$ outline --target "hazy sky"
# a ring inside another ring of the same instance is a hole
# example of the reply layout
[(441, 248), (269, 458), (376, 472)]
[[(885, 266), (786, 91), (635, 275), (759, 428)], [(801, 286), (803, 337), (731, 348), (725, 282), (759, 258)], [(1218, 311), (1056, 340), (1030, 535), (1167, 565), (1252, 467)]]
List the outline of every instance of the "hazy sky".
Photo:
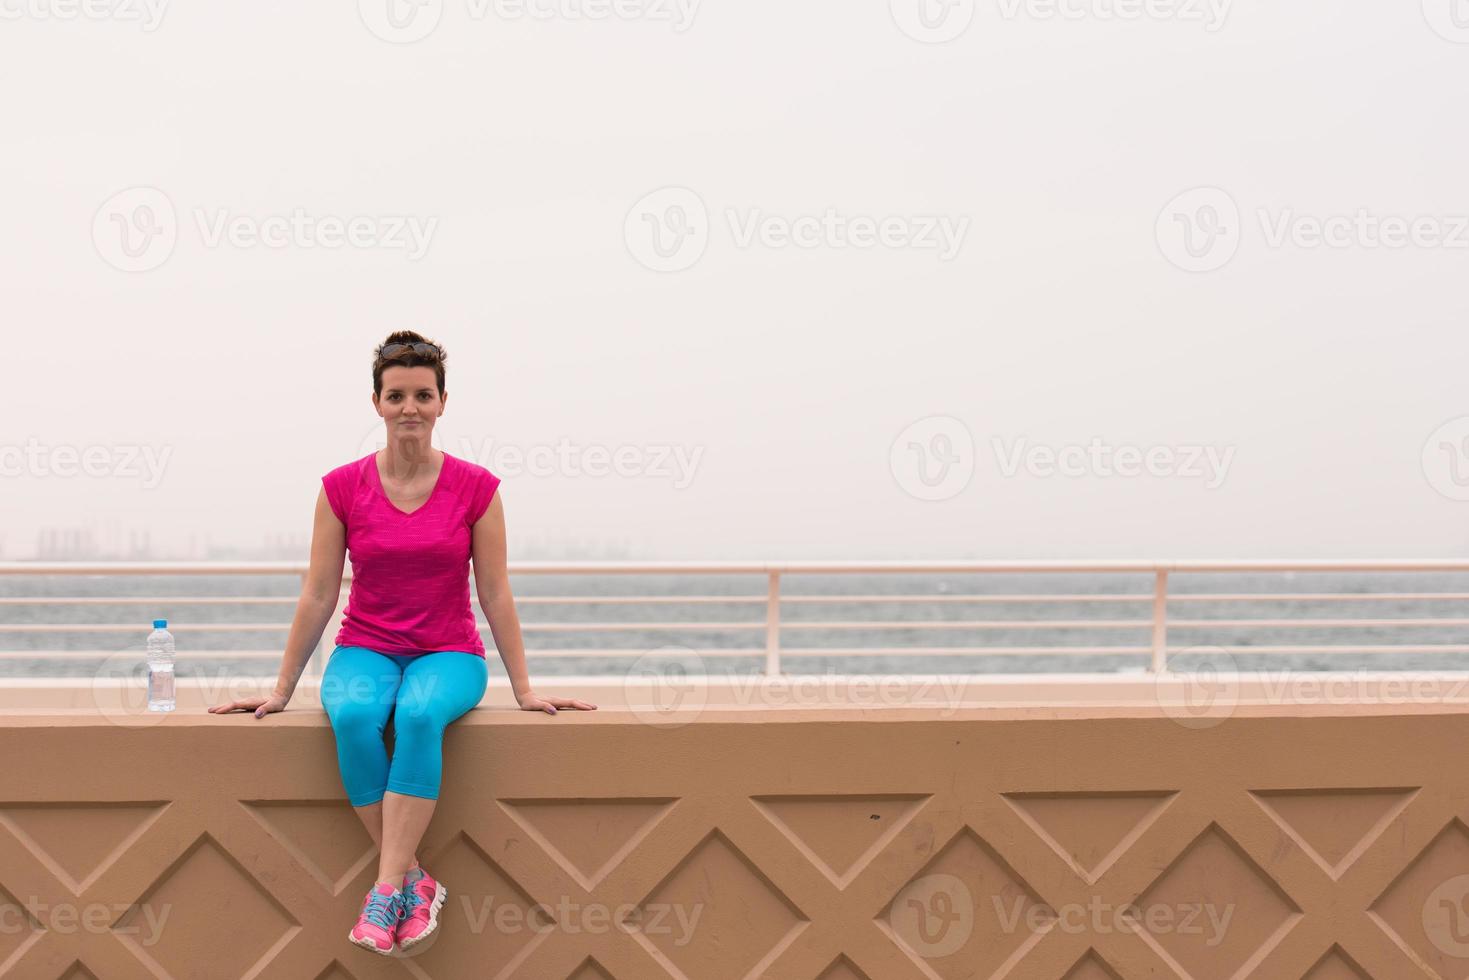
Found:
[(781, 2), (774, 0), (453, 0), (169, 5), (162, 0), (95, 0), (80, 17), (66, 0), (0, 0), (1, 323), (8, 352), (0, 454), (4, 557), (28, 557), (40, 526), (146, 527), (165, 550), (196, 536), (245, 545), (309, 529), (320, 474), (371, 450), (370, 350), (391, 329), (417, 328), (449, 349), (449, 400), (438, 443), (501, 474), (513, 558), (536, 545), (616, 544), (647, 558), (1285, 557), (1465, 555), (1469, 537), (1469, 303), (1469, 140), (1459, 98), (1469, 87), (1469, 20), (1438, 0), (1392, 4), (1088, 0)]

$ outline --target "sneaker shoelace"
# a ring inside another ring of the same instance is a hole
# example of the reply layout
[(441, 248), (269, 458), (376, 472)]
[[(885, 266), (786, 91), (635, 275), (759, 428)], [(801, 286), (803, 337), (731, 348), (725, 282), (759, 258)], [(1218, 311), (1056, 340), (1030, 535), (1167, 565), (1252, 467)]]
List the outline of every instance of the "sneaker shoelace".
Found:
[(397, 919), (404, 917), (401, 901), (401, 892), (390, 895), (383, 895), (374, 891), (370, 897), (367, 906), (362, 915), (367, 921), (384, 929), (389, 929)]

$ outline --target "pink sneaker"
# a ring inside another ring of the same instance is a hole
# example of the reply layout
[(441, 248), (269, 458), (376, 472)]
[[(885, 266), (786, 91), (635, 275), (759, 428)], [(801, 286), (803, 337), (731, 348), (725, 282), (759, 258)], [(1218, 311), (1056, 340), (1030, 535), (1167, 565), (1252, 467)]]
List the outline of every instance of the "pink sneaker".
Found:
[(431, 935), (437, 929), (439, 911), (447, 897), (447, 888), (416, 865), (405, 878), (405, 909), (403, 918), (397, 929), (396, 936), (400, 949), (408, 950)]
[(390, 955), (393, 951), (396, 937), (395, 930), (405, 913), (405, 898), (402, 891), (385, 882), (379, 882), (367, 893), (359, 920), (349, 934), (349, 942), (383, 955)]

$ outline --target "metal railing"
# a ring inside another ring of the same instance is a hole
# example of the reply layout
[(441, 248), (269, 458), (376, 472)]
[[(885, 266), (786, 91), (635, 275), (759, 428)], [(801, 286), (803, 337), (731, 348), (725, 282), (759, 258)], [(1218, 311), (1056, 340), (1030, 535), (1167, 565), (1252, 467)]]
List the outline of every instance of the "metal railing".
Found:
[[(518, 609), (563, 605), (764, 605), (763, 620), (724, 620), (608, 622), (522, 622), (525, 634), (598, 633), (725, 630), (764, 633), (764, 645), (699, 649), (700, 656), (763, 657), (765, 674), (780, 674), (783, 656), (1009, 656), (1138, 657), (1150, 672), (1167, 671), (1171, 654), (1195, 647), (1168, 645), (1171, 629), (1423, 628), (1467, 627), (1469, 617), (1332, 618), (1292, 617), (1240, 619), (1183, 618), (1172, 615), (1169, 606), (1251, 602), (1280, 603), (1285, 610), (1298, 603), (1469, 601), (1469, 591), (1321, 592), (1170, 592), (1171, 576), (1196, 573), (1362, 572), (1366, 573), (1469, 572), (1469, 559), (1363, 560), (1168, 561), (1124, 560), (1109, 561), (793, 562), (512, 562), (510, 575), (606, 576), (611, 575), (747, 575), (765, 582), (764, 594), (566, 595), (516, 597)], [(1062, 573), (1151, 577), (1150, 591), (1093, 593), (785, 594), (782, 583), (799, 576), (958, 574), (1044, 575)], [(1143, 615), (1126, 618), (1037, 618), (782, 620), (782, 608), (867, 603), (930, 606), (1015, 604), (1043, 609), (1048, 605), (1098, 603), (1147, 607)], [(1141, 642), (1116, 644), (1028, 645), (782, 646), (786, 637), (809, 631), (888, 631), (893, 630), (956, 630), (981, 635), (998, 631), (1079, 630), (1137, 633)], [(0, 562), (0, 576), (297, 576), (305, 583), (306, 562)], [(293, 606), (298, 599), (288, 596), (76, 596), (0, 596), (0, 608), (17, 605), (65, 608), (92, 605), (234, 605)], [(1469, 654), (1469, 643), (1269, 644), (1212, 644), (1210, 649), (1254, 655), (1425, 654)], [(137, 623), (0, 622), (0, 635), (138, 631)], [(194, 624), (170, 621), (171, 632), (287, 632), (290, 623), (223, 622)], [(535, 657), (623, 657), (644, 655), (644, 649), (571, 647), (527, 650)], [(115, 650), (0, 650), (0, 659), (110, 657)], [(190, 658), (232, 660), (277, 658), (282, 650), (276, 649), (190, 650)], [(350, 571), (342, 582), (342, 596), (315, 654), (335, 638), (350, 585)], [(326, 657), (313, 655), (306, 675), (320, 677)]]

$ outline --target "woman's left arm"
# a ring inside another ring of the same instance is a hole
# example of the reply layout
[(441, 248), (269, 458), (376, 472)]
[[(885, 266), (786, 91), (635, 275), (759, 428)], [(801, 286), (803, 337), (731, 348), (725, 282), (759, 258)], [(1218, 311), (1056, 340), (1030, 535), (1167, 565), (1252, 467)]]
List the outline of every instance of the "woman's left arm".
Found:
[(510, 679), (515, 697), (521, 708), (527, 710), (543, 710), (554, 715), (559, 707), (594, 711), (596, 704), (576, 699), (538, 696), (530, 687), (521, 629), (509, 582), (504, 514), (501, 493), (497, 490), (485, 512), (472, 527), (472, 557), (476, 591), (502, 661)]

